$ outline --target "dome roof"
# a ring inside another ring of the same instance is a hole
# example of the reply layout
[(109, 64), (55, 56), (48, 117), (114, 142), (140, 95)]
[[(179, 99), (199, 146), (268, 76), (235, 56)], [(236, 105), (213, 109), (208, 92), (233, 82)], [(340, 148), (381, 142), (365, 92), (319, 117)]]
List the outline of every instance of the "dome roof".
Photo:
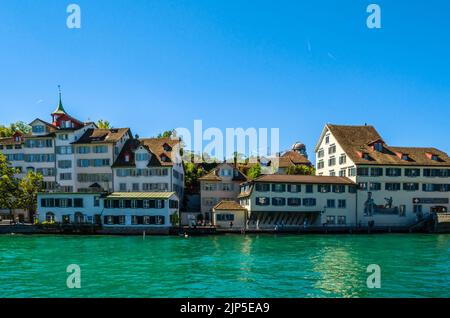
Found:
[(292, 147), (292, 150), (305, 150), (306, 148), (305, 144), (299, 142), (295, 143)]

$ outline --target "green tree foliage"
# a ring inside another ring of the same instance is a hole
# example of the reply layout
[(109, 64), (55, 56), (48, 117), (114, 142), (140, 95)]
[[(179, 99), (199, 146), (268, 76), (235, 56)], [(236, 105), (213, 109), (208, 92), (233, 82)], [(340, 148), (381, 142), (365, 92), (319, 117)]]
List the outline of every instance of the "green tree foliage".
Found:
[(99, 120), (98, 120), (97, 124), (98, 128), (103, 129), (109, 129), (111, 128), (110, 123), (111, 122), (101, 119)]
[(172, 131), (174, 130), (167, 130), (169, 131), (165, 131), (162, 133), (158, 134), (157, 138), (167, 138), (172, 136), (174, 132)]
[(37, 196), (38, 192), (42, 191), (43, 182), (43, 178), (41, 174), (38, 174), (32, 171), (29, 171), (26, 177), (22, 178), (19, 182), (18, 201), (18, 206), (24, 210), (28, 211), (30, 220), (33, 221), (36, 213), (37, 203)]
[(179, 226), (180, 221), (179, 214), (178, 212), (174, 212), (171, 216), (170, 214), (170, 219), (172, 226)]
[(41, 174), (38, 174), (32, 171), (28, 172), (27, 176), (19, 180), (15, 175), (19, 172), (11, 166), (4, 155), (0, 153), (0, 207), (3, 208), (8, 209), (10, 213), (10, 218), (13, 219), (14, 209), (23, 209), (28, 211), (31, 221), (36, 213), (37, 203), (37, 195), (39, 191), (42, 191), (43, 178)]
[(200, 184), (198, 179), (206, 174), (205, 170), (202, 167), (190, 162), (184, 162), (185, 178), (185, 188), (187, 193), (196, 193), (199, 188)]
[(261, 174), (261, 167), (259, 163), (256, 164), (252, 166), (248, 169), (247, 175), (250, 179), (254, 179), (260, 176)]
[(0, 125), (0, 137), (10, 137), (17, 131), (19, 131), (26, 135), (27, 133), (28, 135), (31, 131), (31, 126), (28, 125), (21, 121), (19, 121), (15, 123), (12, 123), (8, 126), (6, 126)]
[(0, 207), (4, 208), (9, 210), (11, 219), (12, 219), (14, 210), (17, 206), (17, 198), (19, 190), (19, 184), (18, 180), (15, 176), (17, 171), (9, 163), (4, 155), (0, 153)]
[(315, 175), (315, 170), (313, 166), (308, 166), (300, 165), (298, 166), (289, 166), (286, 170), (286, 174), (289, 175)]

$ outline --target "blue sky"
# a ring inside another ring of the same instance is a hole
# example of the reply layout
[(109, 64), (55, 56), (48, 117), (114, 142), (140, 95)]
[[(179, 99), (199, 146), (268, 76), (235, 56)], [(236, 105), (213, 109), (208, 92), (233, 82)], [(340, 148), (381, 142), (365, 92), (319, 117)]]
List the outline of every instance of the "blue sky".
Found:
[[(448, 141), (450, 134), (450, 1), (360, 1), (354, 0), (332, 1), (200, 0), (84, 1), (24, 1), (0, 0), (0, 122), (4, 124), (17, 120), (30, 121), (37, 117), (48, 119), (57, 102), (57, 84), (62, 85), (64, 106), (69, 113), (82, 120), (108, 119), (115, 127), (129, 126), (139, 136), (152, 136), (161, 131), (177, 127), (192, 128), (194, 119), (202, 119), (204, 127), (280, 128), (281, 148), (286, 148), (296, 141), (306, 142), (310, 155), (325, 123), (374, 125), (388, 144), (408, 146), (434, 146), (450, 152)], [(381, 6), (382, 30), (371, 30), (366, 27), (366, 6), (373, 2)], [(66, 28), (66, 6), (76, 2), (81, 8), (82, 28), (78, 30)]]

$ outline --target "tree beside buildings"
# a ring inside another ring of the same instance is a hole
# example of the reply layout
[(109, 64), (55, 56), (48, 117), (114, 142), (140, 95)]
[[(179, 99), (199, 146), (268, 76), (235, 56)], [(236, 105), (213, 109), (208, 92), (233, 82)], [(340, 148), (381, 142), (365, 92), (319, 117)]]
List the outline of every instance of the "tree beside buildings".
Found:
[(33, 220), (36, 213), (37, 205), (37, 196), (38, 192), (42, 191), (42, 186), (43, 178), (41, 174), (38, 174), (32, 171), (29, 171), (26, 176), (20, 179), (16, 177), (18, 171), (10, 165), (10, 164), (7, 160), (6, 156), (0, 153), (0, 208), (7, 209), (10, 215), (10, 219), (14, 219), (14, 213), (15, 209), (22, 209), (28, 212), (29, 216), (29, 220)]
[(21, 121), (19, 121), (15, 123), (12, 123), (8, 126), (0, 125), (0, 137), (11, 137), (15, 134), (14, 133), (18, 131), (25, 135), (27, 135), (31, 133), (31, 126), (28, 125)]
[(295, 166), (290, 166), (286, 168), (286, 171), (285, 171), (287, 175), (315, 175), (315, 170), (313, 166), (297, 165), (293, 165)]
[(17, 171), (10, 164), (7, 159), (4, 155), (0, 153), (0, 208), (7, 209), (9, 212), (11, 220), (14, 213), (15, 208), (17, 208), (17, 203), (18, 189), (19, 188), (18, 184), (19, 182), (15, 175)]

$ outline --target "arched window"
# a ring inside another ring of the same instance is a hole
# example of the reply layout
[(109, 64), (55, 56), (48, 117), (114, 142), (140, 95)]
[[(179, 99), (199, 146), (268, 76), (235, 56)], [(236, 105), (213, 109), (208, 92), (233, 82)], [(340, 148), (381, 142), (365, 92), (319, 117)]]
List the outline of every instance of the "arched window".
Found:
[(84, 215), (80, 212), (76, 212), (74, 216), (75, 220), (75, 223), (84, 223), (85, 219)]
[(55, 222), (55, 214), (51, 212), (47, 212), (46, 215), (46, 221), (49, 222)]

